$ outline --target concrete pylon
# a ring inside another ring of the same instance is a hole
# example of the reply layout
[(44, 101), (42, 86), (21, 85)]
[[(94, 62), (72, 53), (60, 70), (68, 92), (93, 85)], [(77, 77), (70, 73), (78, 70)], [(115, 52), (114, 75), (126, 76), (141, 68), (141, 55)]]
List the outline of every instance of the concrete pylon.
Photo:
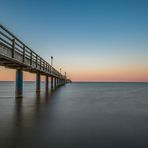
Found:
[(15, 92), (16, 98), (22, 98), (23, 96), (23, 73), (22, 69), (17, 69), (16, 72), (16, 91)]
[(41, 73), (37, 72), (36, 77), (36, 92), (40, 92), (40, 85), (41, 83), (40, 74)]

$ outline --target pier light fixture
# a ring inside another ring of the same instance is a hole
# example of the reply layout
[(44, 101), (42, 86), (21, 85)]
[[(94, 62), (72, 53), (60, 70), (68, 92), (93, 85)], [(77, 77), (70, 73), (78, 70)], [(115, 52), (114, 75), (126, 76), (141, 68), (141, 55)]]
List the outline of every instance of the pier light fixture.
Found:
[(53, 56), (51, 56), (51, 66), (53, 66)]

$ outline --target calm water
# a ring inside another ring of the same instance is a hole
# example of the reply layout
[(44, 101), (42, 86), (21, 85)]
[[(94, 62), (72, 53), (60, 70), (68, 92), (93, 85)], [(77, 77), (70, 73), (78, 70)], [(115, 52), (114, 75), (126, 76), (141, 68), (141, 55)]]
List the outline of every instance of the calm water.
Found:
[(35, 95), (35, 83), (25, 83), (24, 88), (24, 97), (21, 101), (14, 98), (14, 87), (16, 83), (0, 82), (0, 147), (3, 148), (84, 148), (148, 148), (148, 83), (76, 83), (68, 84), (58, 89), (52, 93), (44, 93), (44, 84), (42, 84), (42, 93)]

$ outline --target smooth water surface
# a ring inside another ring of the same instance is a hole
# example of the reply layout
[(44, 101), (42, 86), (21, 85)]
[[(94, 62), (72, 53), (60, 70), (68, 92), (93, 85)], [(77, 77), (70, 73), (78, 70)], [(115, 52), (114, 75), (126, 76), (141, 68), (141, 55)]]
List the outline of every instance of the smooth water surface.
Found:
[(16, 100), (14, 96), (15, 86), (15, 82), (0, 82), (0, 147), (3, 148), (84, 148), (148, 148), (148, 83), (75, 83), (67, 84), (59, 88), (54, 92), (50, 92), (46, 93), (44, 90), (44, 83), (42, 86), (42, 91), (39, 95), (35, 93), (35, 83), (24, 83), (24, 98)]

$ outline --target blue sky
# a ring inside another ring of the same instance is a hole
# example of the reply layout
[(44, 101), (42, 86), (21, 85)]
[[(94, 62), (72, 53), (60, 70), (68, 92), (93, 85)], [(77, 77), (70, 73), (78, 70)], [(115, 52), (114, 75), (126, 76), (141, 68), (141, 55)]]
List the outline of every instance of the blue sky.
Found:
[[(41, 0), (1, 0), (0, 9), (0, 21), (16, 35), (20, 38), (35, 51), (48, 61), (50, 61), (50, 56), (52, 55), (56, 58), (54, 59), (56, 68), (62, 68), (69, 73), (69, 76), (76, 80), (87, 80), (91, 81), (91, 76), (96, 78), (92, 80), (101, 81), (100, 75), (104, 75), (107, 76), (106, 71), (118, 71), (120, 68), (126, 71), (131, 68), (137, 66), (141, 72), (141, 80), (143, 79), (142, 76), (148, 74), (148, 32), (148, 0)], [(88, 77), (81, 79), (84, 72), (88, 73)], [(115, 74), (114, 77), (109, 79), (114, 80)], [(99, 71), (103, 72), (100, 74)], [(88, 72), (92, 71), (92, 73)], [(121, 79), (125, 79), (120, 77)]]

